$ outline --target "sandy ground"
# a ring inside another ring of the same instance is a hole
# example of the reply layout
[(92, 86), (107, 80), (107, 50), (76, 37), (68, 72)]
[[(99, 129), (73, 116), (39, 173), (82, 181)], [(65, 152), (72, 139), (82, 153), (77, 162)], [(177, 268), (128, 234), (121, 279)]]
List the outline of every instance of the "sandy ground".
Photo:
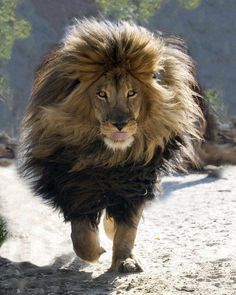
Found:
[(193, 174), (185, 176), (175, 176), (163, 178), (164, 195), (147, 207), (139, 229), (135, 250), (141, 260), (145, 271), (139, 274), (124, 275), (107, 273), (111, 258), (111, 243), (106, 238), (101, 228), (101, 239), (107, 251), (96, 264), (87, 264), (74, 257), (70, 240), (70, 229), (69, 224), (64, 224), (61, 217), (33, 196), (27, 187), (16, 175), (14, 166), (7, 168), (0, 168), (0, 213), (7, 222), (10, 236), (0, 249), (0, 295), (17, 294), (46, 294), (50, 295), (59, 294), (67, 295), (72, 294), (147, 294), (168, 295), (177, 294), (214, 295), (236, 295), (236, 167), (229, 167), (225, 169), (222, 177), (218, 179), (202, 174)]

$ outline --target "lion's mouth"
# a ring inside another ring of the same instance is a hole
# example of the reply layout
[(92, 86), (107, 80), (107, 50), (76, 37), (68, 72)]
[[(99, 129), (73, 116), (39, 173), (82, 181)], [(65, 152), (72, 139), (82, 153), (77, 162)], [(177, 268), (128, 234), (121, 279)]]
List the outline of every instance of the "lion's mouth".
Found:
[(111, 149), (115, 151), (118, 150), (124, 150), (131, 146), (134, 140), (134, 137), (127, 132), (122, 132), (122, 131), (120, 132), (114, 132), (109, 136), (105, 136), (104, 139), (105, 144)]
[(129, 138), (129, 134), (126, 132), (122, 132), (123, 131), (119, 132), (113, 132), (111, 136), (111, 138), (114, 142), (115, 141), (121, 142), (127, 140)]

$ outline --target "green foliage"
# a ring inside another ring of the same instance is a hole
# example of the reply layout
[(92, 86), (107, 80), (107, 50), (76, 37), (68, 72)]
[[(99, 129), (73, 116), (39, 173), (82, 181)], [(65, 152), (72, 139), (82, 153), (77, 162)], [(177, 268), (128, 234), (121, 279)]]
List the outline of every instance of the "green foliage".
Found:
[(96, 0), (97, 4), (98, 3), (102, 10), (103, 14), (107, 17), (113, 17), (117, 19), (127, 20), (131, 20), (132, 19), (141, 21), (146, 22), (150, 17), (154, 15), (156, 11), (160, 9), (163, 3), (167, 1), (168, 0), (123, 0), (119, 1), (115, 0)]
[(204, 95), (207, 100), (213, 109), (218, 115), (221, 120), (223, 121), (227, 120), (227, 116), (228, 112), (227, 108), (220, 96), (217, 90), (215, 89), (209, 89), (205, 91)]
[[(16, 15), (16, 10), (17, 6), (20, 2), (20, 0), (0, 0), (0, 38), (1, 42), (0, 43), (0, 63), (2, 67), (7, 63), (11, 56), (12, 48), (14, 44), (15, 40), (19, 39), (26, 38), (30, 33), (31, 28), (30, 23), (23, 19), (19, 19)], [(0, 79), (0, 94), (1, 100), (3, 99), (8, 105), (11, 109), (13, 103), (12, 98), (12, 93), (8, 85), (8, 77), (5, 75), (3, 70), (1, 70)]]
[(185, 9), (186, 9), (190, 10), (195, 9), (201, 4), (202, 0), (179, 0), (179, 4)]
[(155, 12), (159, 10), (166, 1), (167, 0), (147, 0), (145, 1), (139, 1), (139, 5), (137, 9), (137, 11), (136, 18), (142, 21), (147, 22), (155, 13)]
[(123, 0), (119, 1), (113, 0), (96, 0), (96, 1), (100, 6), (105, 16), (112, 16), (116, 18), (123, 19), (131, 19), (133, 15), (135, 8), (133, 4), (128, 0)]
[(12, 47), (16, 39), (19, 39), (24, 38), (28, 36), (30, 32), (30, 23), (23, 19), (18, 19), (15, 13), (16, 8), (19, 1), (15, 0), (0, 0), (0, 41), (1, 39), (0, 48), (0, 59), (2, 60), (6, 60), (10, 59)]
[[(107, 17), (114, 17), (115, 19), (130, 20), (132, 19), (138, 21), (142, 22), (146, 22), (165, 4), (171, 0), (119, 0), (121, 1), (113, 0), (96, 0), (100, 7), (103, 13)], [(185, 9), (195, 9), (201, 4), (202, 0), (178, 0), (179, 5)]]
[(4, 221), (3, 221), (1, 217), (0, 218), (0, 248), (1, 246), (6, 238), (7, 238), (7, 234), (8, 234), (6, 229), (6, 225)]

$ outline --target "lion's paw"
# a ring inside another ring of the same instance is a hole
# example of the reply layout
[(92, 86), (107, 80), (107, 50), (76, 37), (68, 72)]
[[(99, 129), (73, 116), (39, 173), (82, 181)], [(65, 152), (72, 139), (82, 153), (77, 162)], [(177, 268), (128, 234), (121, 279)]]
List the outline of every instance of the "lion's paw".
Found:
[(121, 273), (131, 273), (142, 272), (143, 270), (140, 264), (141, 263), (138, 263), (136, 259), (132, 258), (126, 258), (125, 260), (121, 260), (116, 262), (110, 269), (110, 271), (117, 271)]

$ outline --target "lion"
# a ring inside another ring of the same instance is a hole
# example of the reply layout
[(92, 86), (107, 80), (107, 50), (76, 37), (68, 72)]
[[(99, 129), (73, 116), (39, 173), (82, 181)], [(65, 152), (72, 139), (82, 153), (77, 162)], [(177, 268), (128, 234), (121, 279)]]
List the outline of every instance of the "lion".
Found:
[(74, 24), (68, 31), (63, 40), (43, 61), (36, 73), (31, 96), (22, 124), (22, 138), (23, 172), (25, 177), (31, 178), (31, 184), (36, 194), (63, 213), (65, 220), (71, 222), (71, 237), (75, 253), (84, 261), (95, 262), (105, 250), (100, 244), (98, 225), (104, 210), (104, 226), (107, 234), (113, 241), (113, 251), (110, 271), (129, 272), (142, 272), (142, 267), (133, 252), (137, 229), (146, 202), (154, 198), (157, 190), (159, 178), (166, 169), (180, 168), (185, 160), (193, 162), (197, 165), (198, 161), (194, 151), (194, 145), (201, 142), (204, 130), (204, 118), (201, 108), (201, 97), (198, 92), (198, 84), (196, 80), (194, 63), (188, 54), (185, 44), (179, 38), (164, 36), (160, 33), (152, 33), (145, 28), (125, 21), (115, 23), (90, 19), (85, 19)]

